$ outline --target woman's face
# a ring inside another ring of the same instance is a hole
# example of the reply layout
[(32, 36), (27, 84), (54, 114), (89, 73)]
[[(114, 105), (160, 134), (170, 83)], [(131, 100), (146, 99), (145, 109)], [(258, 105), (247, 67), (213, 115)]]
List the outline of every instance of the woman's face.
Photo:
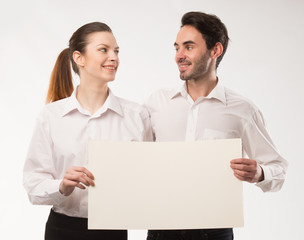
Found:
[(82, 65), (80, 68), (80, 77), (83, 78), (96, 80), (100, 81), (100, 80), (106, 83), (115, 79), (115, 75), (119, 64), (119, 60), (118, 56), (119, 48), (116, 42), (116, 40), (112, 33), (108, 32), (96, 32), (88, 35), (87, 40), (87, 44), (85, 49), (85, 53), (81, 55), (81, 61)]

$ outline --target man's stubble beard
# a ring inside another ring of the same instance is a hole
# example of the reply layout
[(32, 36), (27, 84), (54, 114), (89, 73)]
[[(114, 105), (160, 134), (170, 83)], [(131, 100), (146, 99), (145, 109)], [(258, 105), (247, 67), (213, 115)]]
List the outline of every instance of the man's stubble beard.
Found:
[(209, 56), (209, 52), (206, 52), (200, 59), (193, 63), (190, 64), (194, 64), (194, 68), (193, 68), (192, 72), (191, 72), (187, 75), (180, 73), (180, 79), (185, 81), (189, 80), (193, 80), (195, 81), (200, 79), (208, 70), (208, 66), (209, 66), (208, 62)]

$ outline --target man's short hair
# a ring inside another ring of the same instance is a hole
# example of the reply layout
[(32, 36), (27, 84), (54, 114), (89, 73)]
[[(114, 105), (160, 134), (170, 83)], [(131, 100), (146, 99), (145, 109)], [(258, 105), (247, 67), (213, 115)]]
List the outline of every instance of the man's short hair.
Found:
[(228, 46), (229, 39), (228, 34), (226, 27), (217, 16), (200, 12), (189, 12), (184, 14), (181, 21), (181, 27), (188, 25), (195, 27), (202, 35), (206, 43), (208, 50), (212, 49), (219, 41), (223, 47), (223, 53), (217, 58), (216, 67), (217, 68), (225, 53)]

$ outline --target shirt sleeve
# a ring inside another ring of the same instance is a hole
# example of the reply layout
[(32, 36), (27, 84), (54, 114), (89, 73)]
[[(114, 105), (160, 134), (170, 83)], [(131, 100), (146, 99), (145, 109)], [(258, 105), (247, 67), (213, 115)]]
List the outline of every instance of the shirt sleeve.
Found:
[(66, 197), (59, 192), (59, 186), (61, 182), (61, 179), (56, 179), (56, 170), (52, 156), (52, 141), (49, 132), (50, 129), (49, 124), (45, 117), (41, 114), (37, 119), (33, 134), (28, 151), (24, 166), (23, 173), (23, 184), (29, 197), (29, 199), (32, 204), (45, 205), (56, 205), (62, 202)]
[(148, 100), (147, 98), (146, 100), (143, 105), (143, 106), (146, 110), (148, 114), (148, 118), (150, 130), (149, 137), (150, 135), (150, 140), (148, 141), (154, 141), (156, 140), (155, 133), (153, 129), (153, 126), (151, 116), (151, 107), (149, 103), (150, 100), (151, 102), (151, 96)]
[(148, 112), (146, 108), (143, 107), (141, 113), (141, 119), (143, 127), (142, 130), (142, 141), (153, 141), (153, 135), (152, 131), (151, 120)]
[(271, 191), (272, 192), (279, 191), (284, 183), (286, 172), (288, 165), (287, 161), (283, 158), (276, 148), (267, 131), (265, 126), (264, 121), (262, 114), (259, 110), (256, 110), (252, 117), (250, 121), (246, 123), (244, 127), (242, 139), (243, 143), (243, 148), (248, 157), (257, 161), (262, 168), (264, 173), (264, 180), (255, 185), (259, 187), (265, 192)]

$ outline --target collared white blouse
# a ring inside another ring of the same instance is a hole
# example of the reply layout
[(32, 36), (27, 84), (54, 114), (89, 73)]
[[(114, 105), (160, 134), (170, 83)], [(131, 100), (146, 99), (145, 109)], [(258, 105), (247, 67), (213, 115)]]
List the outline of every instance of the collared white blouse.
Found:
[[(83, 190), (76, 188), (70, 196), (65, 197), (59, 191), (59, 186), (67, 170), (73, 166), (82, 166), (87, 167), (88, 160), (87, 147), (89, 139), (102, 140), (129, 141), (152, 141), (152, 133), (149, 116), (148, 112), (140, 105), (115, 96), (109, 90), (109, 95), (103, 106), (93, 115), (81, 107), (76, 98), (77, 87), (71, 97), (46, 105), (38, 117), (24, 166), (24, 177), (23, 175), (24, 186), (28, 194), (30, 201), (34, 204), (53, 205), (53, 209), (57, 212), (70, 216), (81, 217), (87, 217), (88, 205), (88, 194), (87, 189)], [(93, 170), (89, 170), (94, 174)]]

